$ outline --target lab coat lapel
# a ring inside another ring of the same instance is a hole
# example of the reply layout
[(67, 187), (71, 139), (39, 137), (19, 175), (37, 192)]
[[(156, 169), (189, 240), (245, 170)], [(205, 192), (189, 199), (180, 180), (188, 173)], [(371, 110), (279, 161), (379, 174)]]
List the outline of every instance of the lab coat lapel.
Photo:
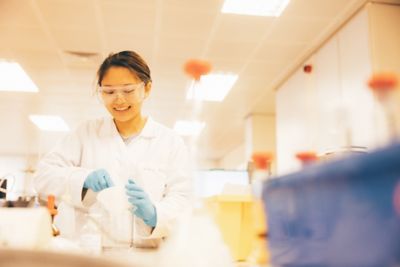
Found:
[(124, 160), (127, 156), (127, 147), (123, 141), (112, 118), (108, 118), (104, 126), (103, 132), (103, 136), (106, 136), (108, 147), (107, 151), (105, 151), (109, 153), (106, 156), (109, 162), (109, 168), (106, 170), (109, 172), (112, 179), (116, 185), (123, 185), (126, 183), (126, 179), (125, 175), (123, 171)]
[(144, 127), (140, 133), (127, 147), (126, 151), (125, 166), (128, 178), (132, 178), (139, 186), (144, 186), (143, 175), (143, 170), (149, 161), (151, 156), (151, 149), (152, 141), (155, 136), (155, 124), (153, 120), (149, 117)]

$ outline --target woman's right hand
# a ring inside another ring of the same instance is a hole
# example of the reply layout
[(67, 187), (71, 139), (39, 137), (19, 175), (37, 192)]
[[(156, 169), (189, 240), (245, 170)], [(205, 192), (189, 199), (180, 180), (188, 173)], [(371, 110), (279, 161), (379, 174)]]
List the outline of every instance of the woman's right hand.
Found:
[(83, 187), (89, 189), (90, 189), (95, 192), (98, 192), (104, 189), (114, 186), (114, 183), (113, 183), (109, 174), (105, 169), (99, 169), (90, 173), (85, 180)]

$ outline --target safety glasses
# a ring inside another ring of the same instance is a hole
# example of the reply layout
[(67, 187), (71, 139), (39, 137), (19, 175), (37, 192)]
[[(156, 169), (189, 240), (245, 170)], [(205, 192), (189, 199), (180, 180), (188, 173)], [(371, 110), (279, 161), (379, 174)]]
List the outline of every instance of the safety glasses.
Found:
[(131, 84), (120, 86), (102, 86), (98, 87), (98, 92), (102, 99), (107, 102), (114, 101), (119, 95), (123, 96), (126, 100), (132, 100), (132, 101), (140, 99), (143, 94), (144, 82), (141, 82), (137, 84)]

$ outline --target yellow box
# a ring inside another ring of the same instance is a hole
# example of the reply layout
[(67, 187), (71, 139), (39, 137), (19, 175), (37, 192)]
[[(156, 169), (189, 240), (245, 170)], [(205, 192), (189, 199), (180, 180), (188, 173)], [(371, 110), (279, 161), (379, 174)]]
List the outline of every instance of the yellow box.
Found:
[(252, 250), (254, 237), (253, 218), (253, 213), (252, 209), (253, 203), (253, 199), (251, 195), (221, 195), (207, 198), (205, 202), (207, 207), (211, 212), (220, 229), (224, 240), (230, 249), (235, 260), (240, 261), (246, 260)]

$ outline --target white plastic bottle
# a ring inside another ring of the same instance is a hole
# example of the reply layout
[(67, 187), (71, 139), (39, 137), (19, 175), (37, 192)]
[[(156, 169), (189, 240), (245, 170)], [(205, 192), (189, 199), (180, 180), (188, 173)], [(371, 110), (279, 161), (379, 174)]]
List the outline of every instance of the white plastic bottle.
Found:
[(262, 198), (262, 190), (264, 182), (271, 178), (271, 171), (272, 153), (255, 153), (252, 155), (253, 163), (253, 170), (251, 176), (251, 180), (253, 195), (254, 196), (252, 208), (252, 222), (253, 226), (252, 241), (252, 250), (247, 260), (254, 266), (267, 266), (270, 257), (267, 248), (267, 227), (266, 216), (264, 206), (264, 202)]
[[(383, 131), (381, 129), (381, 134), (376, 136), (379, 139), (384, 139), (382, 140), (378, 140), (378, 143), (387, 144), (400, 140), (400, 110), (399, 106), (400, 96), (400, 76), (393, 72), (380, 72), (372, 74), (368, 82), (368, 87), (372, 90), (375, 101), (380, 105), (376, 107), (375, 114), (375, 121), (376, 127), (382, 119), (381, 114), (384, 118), (383, 119), (384, 123), (380, 125)], [(382, 134), (386, 132), (387, 133), (382, 136)]]
[(100, 255), (102, 251), (102, 238), (101, 233), (97, 225), (99, 222), (99, 216), (91, 214), (86, 214), (86, 222), (84, 226), (82, 228), (80, 234), (79, 243), (81, 248), (86, 252), (93, 255)]

